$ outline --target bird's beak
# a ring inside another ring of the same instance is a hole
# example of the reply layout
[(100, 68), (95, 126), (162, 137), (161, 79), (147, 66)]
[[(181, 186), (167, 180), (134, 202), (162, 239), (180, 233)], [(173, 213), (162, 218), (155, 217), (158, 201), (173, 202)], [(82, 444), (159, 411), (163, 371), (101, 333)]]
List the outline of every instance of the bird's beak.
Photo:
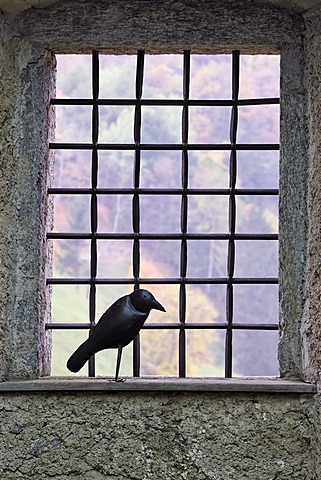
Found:
[(152, 309), (160, 310), (161, 311), (166, 312), (165, 308), (155, 299), (153, 299), (152, 304)]

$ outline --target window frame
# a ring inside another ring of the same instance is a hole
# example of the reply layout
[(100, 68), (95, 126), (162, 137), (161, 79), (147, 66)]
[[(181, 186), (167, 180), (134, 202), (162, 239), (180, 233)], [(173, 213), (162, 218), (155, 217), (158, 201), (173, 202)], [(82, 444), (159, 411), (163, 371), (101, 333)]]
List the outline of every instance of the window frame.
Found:
[[(307, 259), (307, 204), (308, 122), (305, 85), (304, 54), (302, 43), (302, 18), (285, 11), (253, 5), (249, 8), (239, 5), (234, 17), (234, 29), (227, 28), (231, 12), (231, 5), (215, 5), (211, 3), (202, 10), (194, 5), (186, 6), (184, 21), (180, 23), (177, 18), (157, 6), (152, 24), (158, 27), (156, 36), (151, 24), (148, 30), (139, 30), (139, 43), (137, 39), (137, 29), (132, 29), (133, 18), (136, 27), (143, 18), (135, 5), (128, 5), (128, 16), (124, 17), (121, 10), (91, 11), (91, 23), (80, 38), (79, 31), (70, 31), (67, 19), (77, 15), (72, 6), (57, 7), (53, 5), (47, 9), (45, 18), (42, 10), (33, 9), (20, 15), (19, 26), (23, 38), (18, 40), (21, 48), (32, 47), (26, 54), (27, 64), (10, 65), (9, 70), (21, 82), (14, 93), (17, 105), (19, 96), (24, 99), (19, 111), (19, 136), (25, 139), (23, 144), (15, 139), (17, 158), (23, 158), (26, 165), (39, 181), (29, 199), (23, 199), (23, 204), (29, 202), (34, 209), (34, 220), (23, 234), (17, 225), (18, 238), (22, 239), (19, 249), (14, 251), (17, 275), (8, 280), (10, 284), (18, 278), (17, 288), (25, 287), (25, 296), (37, 297), (32, 305), (21, 308), (22, 298), (20, 292), (16, 302), (6, 303), (8, 318), (15, 317), (15, 322), (5, 324), (5, 338), (13, 338), (11, 353), (0, 377), (5, 378), (31, 378), (47, 374), (50, 361), (50, 337), (44, 328), (50, 300), (45, 287), (45, 269), (47, 265), (44, 236), (45, 227), (51, 222), (51, 207), (45, 203), (45, 190), (50, 181), (51, 166), (46, 146), (52, 127), (48, 121), (48, 99), (53, 88), (53, 60), (51, 52), (58, 53), (85, 52), (89, 46), (124, 54), (140, 44), (149, 45), (152, 50), (161, 52), (181, 48), (182, 38), (186, 38), (186, 44), (198, 45), (200, 53), (212, 48), (222, 54), (230, 44), (247, 53), (277, 53), (281, 50), (281, 141), (280, 212), (280, 323), (281, 327), (280, 356), (281, 376), (288, 378), (310, 378), (306, 370), (309, 359), (302, 357), (302, 342), (308, 342), (307, 337), (301, 334), (300, 328), (304, 321), (305, 295), (305, 267)], [(33, 261), (34, 281), (20, 275), (24, 270), (27, 259), (20, 255), (24, 248), (28, 250), (33, 244), (39, 255)], [(26, 317), (30, 319), (30, 328), (23, 342), (17, 332), (23, 331)], [(200, 29), (199, 25), (213, 24), (209, 18), (216, 19), (215, 30)], [(33, 359), (29, 362), (21, 360), (26, 356)], [(62, 38), (65, 26), (69, 33)], [(158, 40), (159, 31), (165, 41)], [(149, 6), (150, 12), (155, 6), (152, 2)], [(106, 24), (102, 32), (98, 25)], [(113, 36), (117, 25), (117, 37)], [(37, 118), (29, 112), (37, 112)], [(80, 17), (86, 13), (81, 10)], [(18, 170), (18, 179), (22, 178)], [(294, 216), (299, 211), (303, 214)], [(90, 8), (89, 3), (84, 9)], [(256, 28), (253, 34), (253, 24)]]
[[(78, 194), (90, 194), (91, 233), (79, 233), (47, 232), (48, 241), (78, 239), (88, 239), (90, 243), (90, 278), (47, 278), (47, 285), (89, 284), (89, 323), (47, 322), (45, 326), (47, 330), (71, 330), (88, 329), (89, 333), (96, 325), (96, 285), (132, 284), (136, 290), (142, 284), (179, 284), (179, 323), (169, 325), (164, 323), (144, 325), (143, 329), (166, 330), (175, 328), (178, 332), (178, 375), (181, 379), (186, 377), (187, 346), (186, 331), (200, 329), (225, 330), (224, 360), (225, 368), (225, 378), (232, 378), (233, 338), (233, 331), (267, 331), (278, 330), (278, 323), (259, 323), (241, 324), (233, 321), (234, 311), (234, 301), (233, 288), (234, 284), (258, 285), (265, 284), (277, 284), (279, 279), (267, 277), (249, 278), (234, 278), (235, 258), (235, 247), (238, 240), (278, 240), (278, 234), (249, 233), (241, 234), (236, 232), (236, 200), (239, 195), (278, 195), (278, 189), (257, 188), (253, 189), (236, 189), (237, 151), (270, 151), (279, 150), (279, 144), (258, 143), (237, 143), (238, 119), (238, 108), (243, 106), (264, 105), (279, 105), (279, 98), (265, 97), (245, 99), (239, 99), (240, 77), (240, 53), (237, 49), (230, 52), (231, 64), (231, 98), (224, 100), (196, 100), (189, 98), (192, 52), (186, 49), (179, 54), (183, 59), (183, 95), (181, 99), (167, 100), (154, 100), (142, 98), (145, 51), (139, 49), (136, 54), (136, 99), (101, 99), (99, 95), (99, 51), (93, 51), (91, 55), (92, 73), (92, 99), (73, 99), (55, 98), (51, 99), (51, 105), (90, 105), (92, 109), (92, 143), (66, 142), (55, 142), (48, 145), (51, 150), (85, 149), (91, 151), (91, 188), (49, 188), (48, 195)], [(178, 194), (181, 200), (181, 234), (176, 234), (169, 232), (164, 235), (158, 234), (151, 235), (140, 232), (140, 198), (145, 192), (140, 186), (140, 174), (141, 152), (151, 148), (158, 150), (178, 149), (182, 156), (182, 186), (179, 190), (165, 189), (148, 189), (149, 194)], [(112, 239), (115, 235), (108, 233), (98, 234), (98, 214), (97, 210), (98, 198), (101, 193), (108, 194), (130, 195), (132, 199), (132, 234), (116, 234), (117, 239), (130, 239), (133, 243), (132, 260), (133, 278), (117, 279), (97, 279), (97, 252), (99, 239)], [(153, 279), (142, 278), (140, 274), (140, 240), (151, 237), (165, 237), (169, 239), (180, 238), (180, 279), (169, 278)], [(189, 152), (195, 149), (202, 151), (227, 149), (230, 153), (229, 168), (229, 189), (217, 189), (214, 184), (211, 190), (199, 189), (195, 190), (188, 188), (188, 176)], [(229, 232), (225, 234), (217, 233), (192, 234), (187, 231), (188, 201), (190, 194), (205, 194), (214, 197), (218, 192), (227, 196), (229, 205), (228, 223)], [(226, 323), (200, 324), (191, 324), (186, 322), (186, 286), (190, 284), (211, 284), (226, 285)], [(158, 143), (152, 145), (141, 143), (141, 129), (142, 109), (145, 104), (150, 105), (179, 105), (182, 109), (182, 118), (181, 122), (182, 136), (181, 142), (174, 145)], [(193, 144), (189, 142), (189, 106), (225, 106), (231, 108), (230, 123), (230, 144)], [(227, 278), (201, 278), (195, 279), (187, 277), (187, 240), (194, 238), (205, 239), (227, 240)], [(124, 151), (130, 150), (134, 152), (135, 161), (134, 170), (134, 187), (129, 189), (101, 189), (97, 187), (98, 171), (98, 156), (100, 151), (116, 150)], [(109, 144), (98, 142), (99, 124), (99, 107), (106, 105), (135, 105), (133, 144)], [(140, 377), (140, 335), (133, 340), (133, 377)], [(88, 362), (88, 377), (95, 377), (95, 355)]]

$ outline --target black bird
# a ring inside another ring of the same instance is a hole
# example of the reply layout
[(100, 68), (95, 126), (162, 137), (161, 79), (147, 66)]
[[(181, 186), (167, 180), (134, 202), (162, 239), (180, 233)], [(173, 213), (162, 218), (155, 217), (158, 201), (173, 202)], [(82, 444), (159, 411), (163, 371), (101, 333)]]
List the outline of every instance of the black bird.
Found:
[(116, 365), (115, 381), (119, 381), (118, 377), (123, 347), (127, 346), (136, 336), (142, 327), (152, 309), (155, 309), (166, 312), (165, 308), (159, 303), (149, 291), (142, 289), (138, 289), (130, 294), (120, 298), (106, 310), (106, 312), (102, 315), (89, 338), (83, 343), (79, 347), (71, 356), (67, 362), (67, 368), (73, 372), (78, 372), (89, 359), (94, 354), (104, 349), (114, 348), (118, 348), (117, 362)]

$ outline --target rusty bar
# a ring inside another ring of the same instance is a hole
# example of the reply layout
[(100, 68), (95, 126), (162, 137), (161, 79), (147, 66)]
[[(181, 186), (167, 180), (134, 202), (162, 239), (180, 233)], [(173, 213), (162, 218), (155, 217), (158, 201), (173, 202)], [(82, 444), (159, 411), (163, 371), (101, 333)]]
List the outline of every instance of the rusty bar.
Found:
[[(133, 266), (134, 288), (139, 289), (140, 261), (140, 240), (139, 236), (140, 228), (140, 211), (139, 192), (140, 176), (141, 154), (140, 143), (141, 145), (141, 100), (143, 89), (144, 61), (144, 51), (140, 49), (137, 53), (136, 76), (136, 98), (134, 124), (135, 161), (134, 174), (133, 213), (133, 221), (132, 219), (134, 236), (133, 245)], [(140, 338), (138, 334), (134, 340), (133, 345), (133, 377), (140, 377)]]
[[(186, 102), (188, 106), (227, 106), (225, 107), (233, 106), (234, 102), (230, 99), (225, 100), (211, 99), (198, 99), (200, 100), (190, 99)], [(142, 99), (139, 103), (143, 106), (183, 106), (185, 102), (183, 99)], [(276, 105), (280, 103), (279, 98), (267, 97), (269, 98), (247, 99), (238, 99), (236, 103), (239, 106)], [(137, 100), (133, 99), (99, 99), (97, 103), (100, 106), (134, 106), (137, 104)], [(55, 105), (93, 105), (93, 99), (64, 99), (54, 98), (56, 99), (51, 99), (50, 104)]]
[(189, 114), (188, 105), (190, 86), (190, 51), (185, 50), (183, 57), (183, 98), (182, 121), (182, 142), (183, 146), (182, 155), (182, 186), (181, 209), (181, 231), (180, 268), (180, 275), (182, 280), (179, 291), (179, 319), (181, 327), (179, 331), (179, 346), (178, 350), (179, 356), (179, 377), (186, 377), (186, 333), (184, 328), (186, 321), (186, 285), (184, 281), (187, 273), (187, 242), (186, 238), (187, 228), (188, 204), (188, 197), (187, 193), (188, 183), (188, 152), (187, 147), (188, 143), (189, 123)]
[[(239, 323), (233, 323), (231, 327), (234, 330), (247, 330), (270, 331), (274, 331), (278, 330), (279, 326), (278, 324), (268, 323), (257, 324)], [(86, 329), (90, 328), (90, 323), (67, 323), (49, 322), (51, 323), (46, 323), (45, 327), (47, 330), (56, 329), (71, 330), (82, 329)], [(227, 323), (191, 323), (189, 322), (184, 325), (185, 330), (192, 329), (201, 329), (199, 330), (207, 329), (222, 330), (227, 329), (228, 326)], [(148, 330), (171, 330), (175, 329), (178, 330), (182, 327), (180, 322), (175, 323), (146, 323), (143, 327), (143, 329)]]
[[(136, 191), (140, 195), (183, 195), (183, 189), (179, 188), (137, 188)], [(88, 195), (93, 193), (93, 188), (65, 188), (59, 187), (53, 188), (53, 187), (47, 190), (49, 194), (74, 195)], [(217, 189), (213, 188), (201, 189), (191, 189), (185, 188), (185, 193), (189, 195), (230, 195), (230, 189)], [(279, 193), (278, 189), (234, 189), (235, 195), (272, 195), (277, 196)], [(118, 194), (125, 195), (132, 195), (136, 192), (134, 188), (97, 188), (96, 191), (97, 195), (114, 195)]]
[[(51, 232), (47, 234), (47, 238), (57, 240), (70, 239), (68, 240), (77, 239), (91, 239), (91, 233), (75, 232)], [(140, 240), (181, 240), (184, 236), (180, 233), (141, 233), (137, 235)], [(278, 233), (235, 233), (234, 240), (278, 240)], [(229, 233), (186, 233), (185, 238), (188, 240), (229, 240)], [(105, 239), (134, 240), (136, 234), (132, 233), (96, 233), (96, 239)]]
[[(49, 148), (54, 149), (93, 150), (93, 143), (54, 142), (49, 143)], [(277, 151), (281, 148), (279, 144), (257, 144), (253, 143), (249, 144), (236, 144), (236, 150), (261, 151)], [(190, 150), (206, 150), (231, 151), (231, 144), (219, 144), (209, 143), (205, 144), (201, 143), (194, 144), (190, 143), (187, 148)], [(140, 143), (140, 150), (155, 150), (160, 151), (175, 150), (173, 151), (183, 150), (184, 146), (179, 143), (169, 144), (148, 144)], [(135, 150), (136, 147), (134, 143), (123, 144), (113, 143), (98, 143), (97, 148), (100, 150)]]
[(231, 145), (230, 160), (229, 185), (230, 192), (229, 201), (229, 231), (230, 237), (228, 243), (227, 272), (228, 278), (226, 297), (226, 318), (228, 325), (226, 333), (225, 352), (225, 376), (228, 378), (232, 377), (232, 360), (233, 338), (233, 334), (231, 326), (233, 323), (233, 285), (232, 280), (234, 275), (235, 257), (235, 238), (236, 210), (235, 189), (237, 174), (237, 152), (236, 148), (238, 117), (238, 104), (237, 104), (239, 92), (240, 56), (239, 51), (232, 51), (232, 99), (233, 103), (232, 107), (230, 125), (230, 141)]
[[(246, 277), (238, 278), (234, 277), (231, 281), (228, 277), (216, 278), (199, 278), (188, 278), (182, 279), (181, 277), (145, 278), (140, 277), (140, 283), (153, 285), (156, 284), (165, 284), (178, 285), (182, 284), (191, 285), (225, 285), (229, 284), (236, 285), (242, 284), (245, 285), (278, 285), (278, 278), (274, 277)], [(66, 278), (65, 277), (61, 278), (56, 277), (54, 278), (47, 278), (47, 284), (50, 285), (79, 284), (83, 285), (87, 284), (89, 285), (93, 283), (97, 285), (134, 285), (136, 280), (132, 278), (97, 278), (93, 281), (89, 278), (74, 277)]]
[[(90, 209), (91, 215), (91, 237), (90, 260), (90, 271), (91, 281), (89, 289), (89, 315), (90, 327), (89, 334), (90, 336), (95, 325), (96, 309), (96, 288), (95, 279), (97, 275), (97, 241), (95, 236), (97, 232), (98, 221), (97, 202), (97, 194), (96, 194), (98, 170), (98, 153), (97, 149), (99, 130), (99, 108), (97, 103), (99, 95), (99, 55), (97, 51), (92, 51), (92, 98), (93, 102), (92, 107), (92, 142), (93, 146), (92, 153), (91, 178), (91, 188), (92, 188)], [(88, 362), (88, 374), (91, 378), (95, 376), (95, 358), (93, 355)]]

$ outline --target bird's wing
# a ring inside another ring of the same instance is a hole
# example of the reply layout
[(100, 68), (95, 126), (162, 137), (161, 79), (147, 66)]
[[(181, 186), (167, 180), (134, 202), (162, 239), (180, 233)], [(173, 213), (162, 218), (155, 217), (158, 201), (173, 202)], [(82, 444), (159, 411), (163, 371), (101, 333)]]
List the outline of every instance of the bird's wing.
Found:
[(128, 295), (127, 295), (117, 300), (114, 304), (110, 306), (107, 310), (101, 317), (94, 329), (91, 338), (103, 348), (117, 348), (120, 343), (129, 342), (135, 337), (142, 326), (148, 315), (148, 314), (140, 312), (133, 308)]

